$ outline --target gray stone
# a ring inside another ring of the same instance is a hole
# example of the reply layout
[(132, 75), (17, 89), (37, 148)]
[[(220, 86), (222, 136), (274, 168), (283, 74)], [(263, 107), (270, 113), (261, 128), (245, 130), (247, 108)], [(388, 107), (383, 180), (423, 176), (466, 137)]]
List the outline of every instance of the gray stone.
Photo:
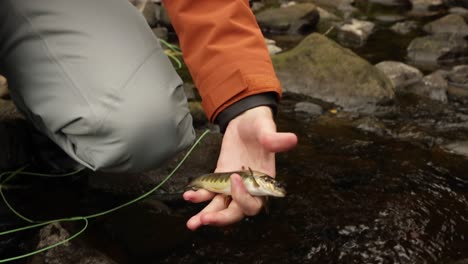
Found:
[(447, 93), (448, 85), (447, 81), (445, 78), (445, 72), (441, 71), (438, 71), (426, 76), (418, 83), (409, 87), (408, 87), (407, 91), (411, 93), (416, 94), (420, 96), (429, 98), (433, 100), (439, 101), (444, 103), (448, 101), (447, 97)]
[(276, 46), (276, 41), (269, 39), (265, 38), (265, 42), (268, 50), (271, 55), (276, 54), (281, 52), (283, 50), (280, 47)]
[(449, 152), (455, 154), (463, 156), (467, 158), (468, 158), (468, 141), (456, 141), (458, 142), (454, 142), (444, 145), (443, 148), (444, 149)]
[(468, 97), (468, 65), (461, 65), (454, 67), (447, 75), (447, 79), (449, 87), (448, 88), (448, 92), (450, 95), (464, 97)]
[[(71, 241), (50, 249), (33, 257), (30, 263), (64, 264), (68, 264), (72, 263), (77, 264), (117, 264), (116, 262), (102, 253), (92, 248), (92, 246), (77, 242), (77, 240), (71, 240)], [(37, 250), (63, 241), (72, 235), (58, 223), (52, 223), (42, 228), (39, 233), (37, 248)]]
[(374, 66), (377, 68), (386, 74), (386, 75), (390, 80), (395, 88), (396, 92), (400, 91), (406, 87), (413, 84), (417, 83), (421, 81), (423, 77), (421, 71), (414, 67), (405, 64), (400, 62), (392, 61), (385, 61), (377, 64)]
[(306, 114), (310, 116), (316, 116), (321, 115), (323, 111), (322, 107), (316, 104), (309, 102), (300, 102), (296, 104), (295, 107), (294, 111), (297, 113), (302, 113)]
[(352, 19), (351, 22), (340, 27), (338, 31), (338, 39), (340, 43), (346, 46), (357, 47), (363, 46), (367, 41), (368, 37), (374, 32), (375, 24), (371, 22), (358, 20), (356, 19)]
[(450, 14), (439, 19), (429, 23), (422, 28), (427, 32), (431, 34), (446, 33), (454, 34), (464, 36), (468, 36), (468, 26), (462, 16), (454, 14)]
[(463, 63), (468, 61), (467, 51), (468, 45), (467, 41), (462, 36), (447, 34), (436, 34), (417, 38), (412, 41), (407, 49), (409, 63), (421, 69), (428, 70), (434, 70), (442, 66), (449, 66)]
[(363, 111), (371, 110), (376, 104), (393, 98), (394, 94), (392, 83), (382, 72), (349, 50), (344, 48), (333, 41), (319, 34), (314, 33), (305, 38), (298, 46), (291, 50), (277, 55), (271, 56), (278, 76), (282, 83), (285, 92), (300, 94), (334, 103), (350, 110)]
[(154, 27), (156, 28), (152, 28), (152, 30), (155, 36), (160, 39), (168, 41), (168, 29), (165, 27)]
[(156, 26), (157, 22), (157, 20), (155, 14), (155, 5), (152, 1), (142, 0), (135, 0), (131, 1), (135, 6), (141, 13), (145, 18), (149, 26), (152, 27)]
[(368, 0), (366, 1), (373, 4), (377, 4), (385, 6), (406, 6), (410, 5), (410, 4), (409, 0)]
[(0, 99), (5, 98), (9, 96), (8, 84), (7, 80), (4, 76), (0, 75)]
[(398, 34), (405, 35), (410, 33), (416, 30), (419, 26), (417, 22), (415, 21), (402, 21), (404, 22), (399, 22), (394, 24), (390, 29), (394, 32)]
[(444, 1), (442, 0), (410, 0), (412, 5), (412, 9), (410, 13), (407, 13), (412, 16), (423, 17), (431, 17), (436, 16), (444, 12)]
[(466, 21), (468, 18), (468, 9), (460, 7), (453, 7), (449, 9), (449, 13), (458, 15), (462, 16)]
[(319, 20), (319, 14), (315, 5), (308, 3), (304, 3), (282, 8), (267, 9), (256, 14), (257, 21), (262, 30), (269, 32), (276, 33), (303, 34), (311, 33), (316, 26)]

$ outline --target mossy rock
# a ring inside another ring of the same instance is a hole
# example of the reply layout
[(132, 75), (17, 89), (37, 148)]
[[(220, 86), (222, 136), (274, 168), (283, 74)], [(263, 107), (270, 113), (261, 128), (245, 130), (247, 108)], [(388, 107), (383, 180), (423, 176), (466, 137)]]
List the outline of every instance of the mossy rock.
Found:
[(298, 46), (287, 52), (273, 56), (272, 59), (279, 78), (283, 86), (284, 91), (307, 96), (336, 104), (346, 109), (351, 110), (365, 111), (381, 102), (393, 99), (394, 91), (391, 81), (380, 71), (368, 62), (351, 51), (322, 35), (315, 33), (305, 38)]

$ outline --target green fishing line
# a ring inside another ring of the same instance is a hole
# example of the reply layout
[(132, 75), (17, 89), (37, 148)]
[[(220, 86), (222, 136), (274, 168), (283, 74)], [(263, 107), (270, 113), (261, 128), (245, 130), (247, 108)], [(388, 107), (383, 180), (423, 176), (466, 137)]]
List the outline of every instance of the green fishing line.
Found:
[(17, 175), (31, 175), (49, 177), (63, 177), (77, 174), (84, 169), (81, 169), (70, 173), (64, 174), (52, 175), (22, 171), (27, 167), (23, 167), (14, 171), (5, 172), (0, 175), (0, 179), (2, 179), (4, 175), (9, 175), (0, 184), (0, 195), (7, 206), (16, 216), (27, 222), (31, 223), (31, 225), (1, 232), (0, 231), (0, 236), (6, 235), (39, 227), (54, 223), (67, 222), (84, 221), (85, 223), (84, 227), (75, 234), (64, 240), (32, 252), (5, 259), (0, 259), (0, 263), (12, 261), (28, 257), (45, 251), (51, 249), (68, 242), (80, 235), (88, 228), (88, 219), (96, 218), (111, 213), (135, 203), (147, 197), (162, 186), (166, 182), (167, 182), (180, 167), (190, 155), (194, 149), (210, 130), (206, 130), (196, 141), (173, 170), (156, 186), (144, 194), (132, 200), (108, 210), (86, 216), (78, 216), (67, 218), (57, 219), (45, 221), (36, 221), (25, 216), (20, 213), (11, 206), (3, 192), (3, 187), (6, 183)]

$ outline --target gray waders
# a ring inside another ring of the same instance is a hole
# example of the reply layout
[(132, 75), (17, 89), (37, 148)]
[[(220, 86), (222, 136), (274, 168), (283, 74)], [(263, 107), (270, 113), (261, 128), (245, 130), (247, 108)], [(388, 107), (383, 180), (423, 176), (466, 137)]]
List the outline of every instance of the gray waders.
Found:
[(121, 172), (136, 172), (156, 167), (192, 143), (195, 136), (181, 81), (144, 19), (127, 0), (0, 0), (0, 71), (8, 78), (11, 96), (18, 108), (36, 128), (54, 141), (72, 158), (90, 169)]

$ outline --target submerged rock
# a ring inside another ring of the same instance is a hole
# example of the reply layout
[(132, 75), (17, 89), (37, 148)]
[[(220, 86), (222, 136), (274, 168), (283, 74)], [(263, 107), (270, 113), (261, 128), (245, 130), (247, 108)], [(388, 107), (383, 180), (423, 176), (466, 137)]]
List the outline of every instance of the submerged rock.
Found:
[(371, 22), (352, 19), (350, 24), (346, 24), (341, 26), (338, 32), (338, 40), (343, 44), (347, 46), (356, 47), (360, 47), (364, 45), (369, 37), (373, 33), (375, 26), (375, 24)]
[(441, 71), (438, 71), (426, 76), (418, 83), (409, 87), (407, 91), (411, 93), (416, 94), (420, 96), (429, 98), (433, 100), (439, 101), (444, 103), (448, 101), (447, 96), (448, 83), (445, 77), (445, 72)]
[(429, 23), (424, 26), (423, 29), (430, 34), (447, 33), (463, 36), (468, 36), (468, 26), (463, 17), (455, 14), (451, 14)]
[(443, 146), (443, 147), (445, 150), (455, 154), (464, 156), (464, 157), (468, 158), (468, 141), (459, 141), (451, 143), (450, 143)]
[(297, 113), (301, 113), (306, 114), (310, 116), (314, 116), (321, 115), (323, 111), (322, 107), (316, 104), (309, 102), (300, 102), (296, 104), (294, 110)]
[(297, 4), (283, 8), (267, 9), (256, 14), (257, 22), (264, 32), (265, 31), (275, 33), (304, 34), (310, 33), (315, 27), (319, 20), (319, 14), (315, 5), (310, 3), (306, 3), (302, 4)]
[(405, 35), (410, 33), (418, 29), (419, 26), (417, 22), (415, 21), (406, 21), (402, 22), (399, 22), (394, 24), (390, 29), (394, 32), (398, 34)]
[(460, 36), (448, 34), (437, 34), (434, 35), (416, 38), (412, 41), (407, 49), (408, 55), (408, 61), (412, 64), (421, 69), (430, 70), (434, 70), (442, 66), (449, 66), (468, 62), (468, 56), (467, 52), (468, 44), (464, 38)]
[(375, 67), (385, 73), (392, 83), (395, 88), (396, 92), (400, 91), (406, 87), (413, 84), (420, 82), (423, 78), (423, 74), (416, 68), (405, 64), (400, 62), (392, 61), (385, 61), (375, 65)]
[(380, 102), (394, 98), (394, 93), (392, 83), (383, 73), (363, 59), (358, 56), (351, 51), (342, 47), (335, 42), (319, 34), (314, 33), (305, 38), (298, 46), (291, 50), (274, 56), (272, 58), (278, 76), (282, 83), (285, 92), (300, 94), (334, 103), (350, 110), (368, 111)]

